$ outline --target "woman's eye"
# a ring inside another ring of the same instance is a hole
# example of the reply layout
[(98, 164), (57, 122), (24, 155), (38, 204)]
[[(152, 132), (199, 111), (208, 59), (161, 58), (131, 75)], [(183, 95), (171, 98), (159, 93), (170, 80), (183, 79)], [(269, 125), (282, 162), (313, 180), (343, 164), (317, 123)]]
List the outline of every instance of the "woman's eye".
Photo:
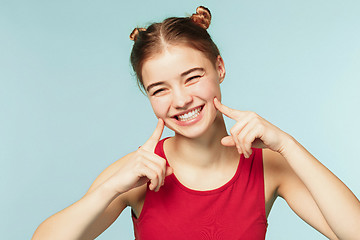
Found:
[(197, 76), (193, 76), (187, 79), (186, 82), (187, 82), (197, 79), (201, 77), (201, 75), (195, 75)]
[(164, 91), (166, 89), (157, 89), (159, 90), (155, 90), (152, 94), (153, 96), (158, 94)]

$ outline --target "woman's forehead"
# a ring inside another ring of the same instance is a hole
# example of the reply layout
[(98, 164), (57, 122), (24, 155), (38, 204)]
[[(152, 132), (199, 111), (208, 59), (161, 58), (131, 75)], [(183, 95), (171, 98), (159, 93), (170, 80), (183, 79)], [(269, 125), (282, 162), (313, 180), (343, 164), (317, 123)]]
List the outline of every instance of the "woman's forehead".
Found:
[(172, 46), (166, 48), (162, 52), (155, 55), (149, 59), (144, 62), (142, 69), (142, 76), (145, 86), (147, 81), (152, 81), (152, 79), (161, 80), (166, 80), (163, 78), (170, 78), (181, 77), (182, 74), (187, 71), (194, 68), (201, 68), (205, 69), (213, 65), (210, 61), (201, 51), (185, 46)]

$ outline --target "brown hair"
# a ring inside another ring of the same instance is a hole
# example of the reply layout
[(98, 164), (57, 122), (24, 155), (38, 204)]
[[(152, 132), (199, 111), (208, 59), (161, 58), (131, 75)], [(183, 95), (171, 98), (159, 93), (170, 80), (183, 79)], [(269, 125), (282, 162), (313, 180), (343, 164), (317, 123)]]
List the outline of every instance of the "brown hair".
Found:
[(215, 63), (217, 58), (220, 54), (219, 50), (211, 38), (206, 29), (209, 27), (211, 20), (211, 14), (208, 8), (201, 6), (196, 9), (196, 14), (194, 14), (190, 17), (174, 17), (165, 19), (162, 23), (152, 23), (147, 29), (143, 28), (135, 28), (130, 35), (130, 39), (134, 41), (130, 59), (133, 69), (137, 76), (137, 83), (141, 90), (144, 90), (143, 80), (141, 73), (143, 63), (156, 53), (161, 53), (165, 46), (182, 44), (191, 47), (204, 53), (204, 54), (211, 62)]

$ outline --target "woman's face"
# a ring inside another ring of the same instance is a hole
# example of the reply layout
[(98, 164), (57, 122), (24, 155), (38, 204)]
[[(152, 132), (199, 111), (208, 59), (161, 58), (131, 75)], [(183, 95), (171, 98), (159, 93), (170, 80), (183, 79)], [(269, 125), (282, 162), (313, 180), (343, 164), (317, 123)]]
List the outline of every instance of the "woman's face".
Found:
[(157, 117), (163, 119), (167, 127), (184, 136), (191, 138), (200, 137), (212, 125), (216, 117), (217, 110), (215, 108), (213, 102), (214, 96), (221, 100), (220, 85), (225, 76), (225, 70), (222, 58), (219, 56), (214, 67), (214, 65), (202, 52), (186, 46), (170, 46), (163, 52), (144, 62), (142, 70), (143, 81), (146, 91), (154, 112)]

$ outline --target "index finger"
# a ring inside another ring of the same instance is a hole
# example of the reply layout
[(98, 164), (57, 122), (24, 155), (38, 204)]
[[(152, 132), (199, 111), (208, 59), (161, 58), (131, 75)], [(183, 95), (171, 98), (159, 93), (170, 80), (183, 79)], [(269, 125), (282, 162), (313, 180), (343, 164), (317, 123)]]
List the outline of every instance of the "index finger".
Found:
[(235, 119), (237, 116), (237, 110), (231, 108), (226, 106), (227, 105), (223, 105), (217, 98), (214, 98), (214, 104), (217, 109), (222, 113), (228, 117), (232, 119)]
[(164, 121), (160, 118), (159, 117), (157, 125), (153, 133), (150, 138), (146, 141), (142, 147), (144, 149), (153, 152), (157, 144), (161, 137), (164, 127)]

